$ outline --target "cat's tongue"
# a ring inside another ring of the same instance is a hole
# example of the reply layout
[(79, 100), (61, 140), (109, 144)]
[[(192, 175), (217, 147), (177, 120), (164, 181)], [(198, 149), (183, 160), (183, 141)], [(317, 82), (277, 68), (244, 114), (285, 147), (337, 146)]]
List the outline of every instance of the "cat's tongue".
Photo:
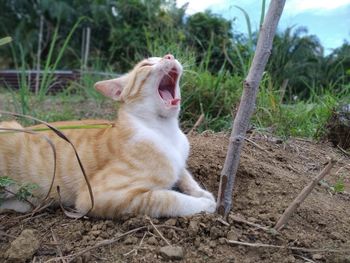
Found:
[(169, 101), (173, 99), (172, 95), (169, 90), (165, 89), (163, 90), (159, 90), (161, 96), (165, 101)]
[(173, 97), (170, 91), (165, 89), (166, 90), (159, 90), (160, 94), (164, 101), (173, 106), (175, 106), (179, 104), (180, 103), (180, 99), (178, 98), (173, 98)]

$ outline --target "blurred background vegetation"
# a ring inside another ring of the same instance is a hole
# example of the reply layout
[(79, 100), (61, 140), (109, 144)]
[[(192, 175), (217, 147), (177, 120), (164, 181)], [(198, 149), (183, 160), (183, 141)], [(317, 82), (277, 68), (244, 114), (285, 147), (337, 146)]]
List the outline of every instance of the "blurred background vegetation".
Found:
[[(201, 126), (199, 130), (210, 129), (217, 131), (229, 128), (241, 94), (242, 84), (250, 65), (254, 51), (258, 32), (252, 32), (248, 14), (241, 10), (246, 15), (248, 32), (237, 32), (235, 20), (228, 20), (209, 11), (197, 13), (190, 15), (186, 14), (186, 5), (177, 8), (176, 1), (154, 0), (60, 0), (5, 0), (0, 2), (0, 37), (11, 36), (13, 40), (11, 44), (0, 47), (0, 68), (31, 69), (43, 69), (47, 74), (35, 95), (31, 93), (23, 76), (19, 92), (9, 91), (9, 87), (3, 87), (4, 93), (9, 92), (12, 99), (6, 106), (17, 105), (14, 110), (41, 117), (49, 121), (54, 120), (83, 117), (71, 111), (72, 98), (83, 101), (89, 99), (100, 105), (104, 101), (92, 88), (94, 81), (102, 78), (87, 73), (92, 71), (122, 73), (127, 71), (140, 59), (150, 56), (162, 56), (167, 53), (172, 53), (183, 63), (185, 71), (182, 82), (183, 94), (183, 108), (181, 119), (183, 127), (187, 129), (191, 127), (201, 114), (205, 114), (206, 120)], [(346, 42), (325, 56), (324, 49), (316, 36), (308, 34), (307, 29), (302, 27), (292, 27), (277, 33), (274, 42), (274, 46), (262, 81), (253, 124), (257, 129), (271, 131), (283, 137), (294, 136), (316, 137), (320, 135), (333, 109), (340, 104), (349, 102), (350, 86), (350, 44)], [(47, 89), (54, 80), (48, 72), (56, 69), (76, 69), (85, 72), (79, 80), (70, 84), (63, 92), (52, 98)], [(50, 102), (61, 98), (63, 111), (57, 111), (40, 113), (39, 109), (49, 97)], [(263, 13), (265, 1), (257, 4)]]

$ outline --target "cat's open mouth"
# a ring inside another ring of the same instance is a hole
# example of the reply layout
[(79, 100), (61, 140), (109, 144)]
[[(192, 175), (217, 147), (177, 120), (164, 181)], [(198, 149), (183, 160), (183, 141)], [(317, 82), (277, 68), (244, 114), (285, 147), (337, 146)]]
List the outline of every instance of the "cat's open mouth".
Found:
[(176, 92), (175, 92), (177, 80), (179, 75), (177, 69), (173, 67), (168, 73), (163, 76), (161, 80), (159, 85), (158, 90), (160, 96), (167, 105), (172, 106), (176, 106), (180, 103), (180, 99), (179, 98), (175, 98)]

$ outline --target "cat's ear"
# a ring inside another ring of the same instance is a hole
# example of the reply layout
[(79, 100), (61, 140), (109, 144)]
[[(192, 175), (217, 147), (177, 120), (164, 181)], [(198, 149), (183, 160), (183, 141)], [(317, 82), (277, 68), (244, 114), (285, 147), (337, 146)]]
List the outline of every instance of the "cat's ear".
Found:
[(96, 90), (97, 90), (105, 96), (108, 97), (112, 98), (114, 100), (120, 101), (122, 100), (121, 95), (123, 90), (127, 83), (128, 79), (128, 74), (127, 74), (118, 78), (107, 80), (97, 82), (94, 86), (95, 86)]

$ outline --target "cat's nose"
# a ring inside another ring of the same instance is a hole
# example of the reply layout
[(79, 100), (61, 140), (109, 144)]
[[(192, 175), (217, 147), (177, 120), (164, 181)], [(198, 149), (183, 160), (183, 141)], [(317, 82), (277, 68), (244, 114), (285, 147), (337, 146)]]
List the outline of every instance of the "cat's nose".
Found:
[(162, 58), (165, 59), (174, 60), (174, 56), (171, 54), (167, 54)]

